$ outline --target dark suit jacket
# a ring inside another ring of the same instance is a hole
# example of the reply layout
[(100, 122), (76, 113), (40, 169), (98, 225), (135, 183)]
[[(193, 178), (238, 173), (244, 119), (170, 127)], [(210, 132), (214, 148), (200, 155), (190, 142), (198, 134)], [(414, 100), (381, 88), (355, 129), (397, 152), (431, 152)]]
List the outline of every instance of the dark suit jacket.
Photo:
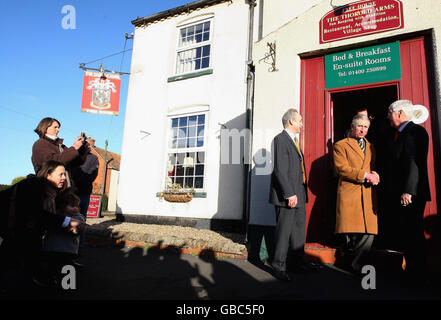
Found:
[(429, 139), (427, 131), (422, 127), (410, 121), (399, 135), (397, 140), (391, 144), (389, 151), (387, 177), (387, 186), (388, 196), (392, 197), (391, 201), (396, 201), (403, 193), (407, 193), (417, 197), (418, 200), (427, 201), (431, 200), (428, 177), (427, 160)]
[(297, 195), (298, 203), (296, 207), (303, 207), (307, 201), (307, 183), (303, 184), (302, 165), (302, 161), (303, 154), (299, 153), (294, 142), (286, 131), (284, 130), (274, 138), (272, 148), (273, 166), (273, 170), (271, 178), (270, 195), (269, 202), (276, 206), (289, 207), (286, 199), (294, 195)]

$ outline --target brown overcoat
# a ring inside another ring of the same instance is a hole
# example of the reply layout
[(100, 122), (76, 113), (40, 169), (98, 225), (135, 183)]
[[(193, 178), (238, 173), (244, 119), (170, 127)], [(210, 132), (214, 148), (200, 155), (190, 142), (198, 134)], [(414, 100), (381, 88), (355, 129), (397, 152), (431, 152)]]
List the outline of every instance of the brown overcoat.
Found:
[(63, 143), (63, 139), (59, 138), (53, 140), (45, 136), (43, 136), (35, 142), (32, 148), (32, 155), (31, 159), (34, 169), (36, 173), (40, 170), (44, 162), (50, 160), (55, 160), (61, 162), (66, 166), (71, 166), (73, 161), (79, 157), (79, 152), (73, 147), (67, 148)]
[(354, 138), (346, 138), (335, 143), (333, 150), (334, 167), (339, 178), (338, 181), (336, 211), (336, 224), (335, 233), (362, 233), (377, 234), (377, 202), (374, 188), (370, 184), (364, 183), (364, 177), (365, 173), (375, 170), (375, 149), (366, 139), (366, 154), (364, 154), (357, 142)]

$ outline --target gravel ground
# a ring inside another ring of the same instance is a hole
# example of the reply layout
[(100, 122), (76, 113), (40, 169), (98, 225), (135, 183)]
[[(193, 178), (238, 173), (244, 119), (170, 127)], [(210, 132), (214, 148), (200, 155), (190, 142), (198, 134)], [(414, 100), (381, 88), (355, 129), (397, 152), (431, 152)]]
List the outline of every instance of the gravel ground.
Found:
[(118, 222), (115, 217), (110, 216), (106, 216), (101, 218), (90, 218), (86, 221), (89, 225), (87, 233), (100, 232), (106, 231), (111, 233), (114, 238), (122, 237), (126, 240), (128, 240), (166, 245), (171, 245), (181, 247), (199, 249), (211, 249), (218, 252), (224, 252), (242, 254), (246, 252), (246, 248), (243, 242), (243, 236), (238, 234), (214, 232), (210, 230), (170, 225), (142, 224), (122, 222)]

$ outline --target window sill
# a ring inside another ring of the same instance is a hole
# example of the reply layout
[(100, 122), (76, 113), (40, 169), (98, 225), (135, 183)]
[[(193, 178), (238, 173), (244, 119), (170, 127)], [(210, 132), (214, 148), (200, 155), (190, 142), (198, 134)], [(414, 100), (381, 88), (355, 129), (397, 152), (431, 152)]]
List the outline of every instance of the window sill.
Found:
[(205, 75), (212, 74), (213, 73), (213, 69), (206, 69), (206, 70), (180, 75), (169, 77), (167, 80), (167, 82), (173, 82), (197, 77)]
[[(205, 192), (196, 192), (193, 194), (193, 198), (205, 198), (207, 197), (207, 193)], [(161, 192), (157, 192), (159, 193), (156, 193), (156, 197), (161, 197)]]

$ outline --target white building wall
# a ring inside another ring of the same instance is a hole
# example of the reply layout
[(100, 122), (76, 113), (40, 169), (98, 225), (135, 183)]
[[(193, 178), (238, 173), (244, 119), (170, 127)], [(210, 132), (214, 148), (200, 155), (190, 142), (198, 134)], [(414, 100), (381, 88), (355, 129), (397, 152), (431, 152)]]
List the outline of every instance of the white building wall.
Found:
[(119, 171), (115, 170), (111, 170), (110, 181), (109, 191), (108, 206), (108, 211), (113, 212), (117, 211), (116, 210), (117, 196), (118, 187)]
[[(118, 212), (125, 214), (136, 214), (201, 218), (242, 219), (244, 200), (243, 194), (244, 180), (244, 165), (220, 165), (220, 122), (230, 128), (245, 128), (246, 96), (246, 71), (245, 64), (247, 52), (248, 14), (249, 6), (243, 1), (233, 1), (198, 10), (189, 14), (182, 14), (147, 26), (135, 29), (133, 53), (124, 132), (118, 196)], [(208, 110), (206, 132), (206, 167), (203, 191), (207, 194), (207, 198), (195, 198), (189, 203), (170, 203), (155, 196), (165, 187), (169, 115), (190, 113), (198, 110)], [(212, 74), (179, 81), (167, 82), (168, 77), (174, 76), (178, 30), (177, 26), (187, 20), (204, 14), (214, 14), (213, 24), (211, 28), (212, 40), (210, 68), (214, 70)], [(141, 130), (151, 134), (146, 136)]]
[[(333, 1), (324, 0), (305, 11), (303, 7), (299, 12), (305, 12), (280, 28), (274, 23), (274, 30), (265, 29), (267, 36), (254, 44), (253, 49), (253, 58), (256, 68), (254, 123), (253, 156), (262, 149), (270, 151), (272, 138), (282, 130), (281, 117), (286, 110), (291, 107), (300, 108), (300, 54), (314, 52), (323, 54), (329, 49), (352, 45), (363, 46), (363, 43), (374, 39), (383, 38), (425, 30), (433, 30), (435, 74), (440, 75), (441, 57), (439, 53), (441, 46), (441, 19), (433, 13), (436, 8), (441, 8), (441, 0), (409, 0), (403, 1), (404, 28), (388, 32), (384, 32), (323, 44), (319, 44), (319, 21), (325, 14), (334, 9), (331, 4), (335, 6), (355, 2), (339, 0)], [(268, 202), (270, 175), (255, 175), (255, 169), (259, 167), (254, 161), (253, 167), (250, 223), (260, 225), (275, 225), (274, 208)], [(268, 72), (269, 65), (263, 62), (259, 62), (268, 52), (267, 42), (276, 42), (276, 72)], [(265, 1), (265, 8), (267, 15), (278, 14), (282, 0)], [(441, 97), (439, 78), (437, 78), (437, 97)], [(270, 21), (277, 20), (277, 16), (267, 19)], [(261, 139), (256, 135), (261, 132)]]

